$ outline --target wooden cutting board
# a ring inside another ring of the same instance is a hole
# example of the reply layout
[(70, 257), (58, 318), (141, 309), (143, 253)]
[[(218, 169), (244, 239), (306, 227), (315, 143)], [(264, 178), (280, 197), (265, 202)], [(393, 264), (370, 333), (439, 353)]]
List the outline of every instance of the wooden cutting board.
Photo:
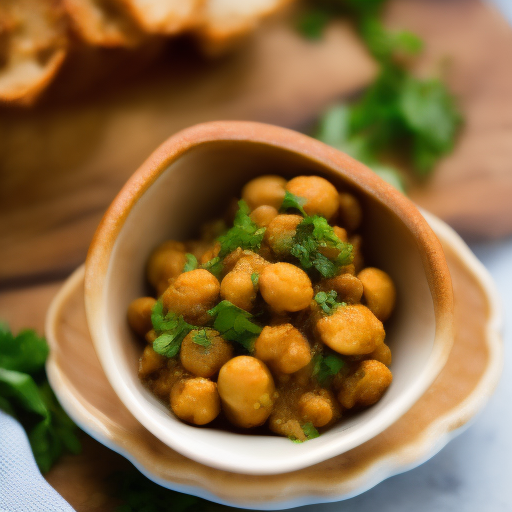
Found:
[[(0, 290), (0, 318), (9, 322), (14, 330), (31, 326), (43, 333), (45, 312), (62, 279), (84, 260), (88, 244), (102, 214), (126, 179), (159, 143), (179, 129), (195, 123), (215, 119), (251, 119), (306, 130), (320, 110), (334, 100), (352, 94), (372, 81), (376, 68), (350, 28), (342, 23), (332, 25), (321, 43), (309, 43), (296, 34), (288, 20), (271, 21), (240, 51), (219, 61), (202, 61), (190, 53), (166, 56), (143, 77), (131, 80), (126, 86), (74, 101), (56, 98), (31, 111), (0, 110)], [(512, 234), (512, 111), (512, 30), (496, 11), (479, 0), (393, 0), (388, 13), (389, 24), (414, 30), (426, 39), (426, 50), (418, 68), (426, 74), (447, 67), (446, 77), (459, 99), (467, 121), (455, 152), (442, 162), (427, 183), (414, 185), (410, 192), (413, 199), (449, 222), (466, 237), (498, 237)], [(130, 466), (125, 460), (84, 435), (84, 454), (64, 457), (50, 472), (47, 479), (80, 512), (111, 511), (114, 505), (106, 478), (113, 470)]]

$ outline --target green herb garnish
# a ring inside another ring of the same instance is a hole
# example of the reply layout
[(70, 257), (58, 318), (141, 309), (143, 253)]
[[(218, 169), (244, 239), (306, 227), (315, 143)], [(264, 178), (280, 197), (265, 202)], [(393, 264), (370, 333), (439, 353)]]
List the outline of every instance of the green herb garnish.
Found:
[(319, 437), (320, 435), (318, 431), (311, 422), (308, 422), (301, 426), (301, 427), (308, 440), (310, 440)]
[(158, 337), (153, 341), (153, 348), (157, 353), (165, 356), (171, 358), (177, 355), (180, 349), (182, 341), (188, 333), (196, 327), (185, 322), (182, 316), (170, 311), (164, 314), (164, 309), (161, 299), (152, 308), (151, 320)]
[(297, 196), (286, 190), (284, 199), (281, 206), (280, 211), (285, 211), (291, 208), (299, 210), (302, 214), (302, 215), (306, 216), (307, 215), (303, 207), (307, 200), (305, 198)]
[(219, 278), (222, 273), (223, 269), (223, 263), (221, 258), (219, 257), (215, 257), (210, 260), (201, 266), (201, 268), (205, 269), (212, 273), (215, 277)]
[(333, 377), (344, 367), (345, 363), (340, 357), (331, 354), (326, 356), (320, 354), (316, 354), (313, 359), (313, 369), (312, 374), (317, 380), (322, 387), (328, 386)]
[(254, 271), (251, 275), (251, 280), (254, 287), (255, 288), (257, 289), (258, 288), (259, 278), (259, 273), (255, 272)]
[(337, 302), (337, 291), (332, 290), (328, 292), (319, 292), (315, 295), (314, 299), (317, 303), (327, 315), (332, 315), (338, 307), (347, 305), (343, 302)]
[(242, 345), (248, 352), (252, 352), (254, 339), (261, 333), (262, 328), (249, 320), (254, 316), (242, 309), (236, 306), (229, 301), (223, 300), (212, 309), (208, 311), (209, 315), (214, 318), (213, 328), (221, 334), (224, 339), (236, 342)]
[(365, 44), (380, 65), (380, 71), (376, 80), (359, 99), (349, 105), (335, 105), (322, 116), (315, 137), (347, 153), (366, 164), (385, 180), (403, 191), (403, 181), (399, 172), (391, 166), (381, 164), (383, 155), (398, 155), (401, 159), (405, 155), (415, 173), (421, 177), (427, 176), (441, 158), (452, 150), (461, 125), (461, 117), (452, 95), (439, 79), (421, 79), (414, 77), (403, 62), (402, 55), (415, 56), (422, 50), (423, 44), (420, 38), (408, 31), (391, 31), (384, 26), (380, 19), (385, 0), (362, 1), (358, 0), (314, 0), (298, 25), (306, 37), (318, 38), (329, 21), (339, 16), (348, 16), (352, 18)]
[[(338, 238), (333, 229), (324, 217), (316, 215), (306, 217), (297, 227), (293, 240), (293, 244), (290, 253), (298, 259), (302, 267), (307, 270), (314, 268), (324, 277), (334, 277), (338, 273), (340, 268), (351, 263), (353, 259), (352, 249), (352, 245), (342, 241)], [(320, 248), (329, 248), (338, 250), (338, 256), (332, 260), (328, 258), (320, 252)]]
[(203, 328), (203, 329), (192, 331), (192, 340), (193, 342), (206, 348), (210, 347), (211, 343), (212, 333), (212, 329)]
[(186, 262), (184, 266), (183, 271), (184, 273), (198, 268), (198, 263), (197, 258), (192, 254), (187, 252), (186, 257)]
[(44, 366), (48, 353), (48, 347), (44, 338), (40, 337), (32, 330), (23, 330), (15, 337), (6, 325), (0, 324), (0, 408), (20, 421), (27, 433), (36, 462), (43, 473), (48, 471), (65, 450), (76, 454), (82, 449), (76, 433), (76, 426), (66, 414), (57, 401), (47, 381)]
[(239, 207), (234, 220), (233, 227), (229, 229), (226, 233), (217, 239), (220, 243), (221, 247), (219, 254), (219, 258), (223, 258), (228, 254), (240, 247), (242, 250), (258, 251), (261, 245), (266, 228), (261, 228), (253, 222), (249, 215), (250, 209), (245, 201), (241, 200), (238, 203)]

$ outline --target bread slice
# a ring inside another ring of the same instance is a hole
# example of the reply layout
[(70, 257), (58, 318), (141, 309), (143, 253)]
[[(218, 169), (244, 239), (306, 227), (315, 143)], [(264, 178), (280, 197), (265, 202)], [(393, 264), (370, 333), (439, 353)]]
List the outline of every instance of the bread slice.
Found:
[(200, 19), (201, 9), (206, 0), (117, 0), (123, 4), (144, 31), (151, 33), (170, 35), (177, 34), (187, 30), (196, 25)]
[(51, 0), (1, 0), (0, 5), (0, 102), (20, 103), (28, 105), (34, 102), (37, 97), (51, 81), (58, 71), (66, 57), (68, 44), (64, 14), (57, 1)]
[(203, 48), (209, 53), (218, 53), (229, 47), (243, 36), (253, 31), (264, 17), (271, 15), (294, 0), (206, 0), (202, 14), (202, 21), (197, 31)]
[(112, 47), (132, 47), (137, 45), (143, 40), (143, 34), (136, 22), (130, 16), (118, 0), (62, 0), (65, 9), (70, 19), (72, 27), (81, 40), (93, 46)]

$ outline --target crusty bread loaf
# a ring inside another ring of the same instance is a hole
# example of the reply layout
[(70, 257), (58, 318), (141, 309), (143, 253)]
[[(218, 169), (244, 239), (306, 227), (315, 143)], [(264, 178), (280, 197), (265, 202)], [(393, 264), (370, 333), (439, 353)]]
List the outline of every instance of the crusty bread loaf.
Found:
[(186, 32), (194, 34), (206, 54), (217, 54), (236, 44), (239, 39), (253, 30), (261, 19), (295, 0), (0, 0), (0, 103), (5, 102), (28, 105), (32, 104), (49, 83), (54, 79), (71, 47), (77, 42), (88, 47), (135, 48), (160, 38)]
[(66, 21), (59, 3), (53, 0), (1, 0), (0, 9), (0, 102), (17, 103), (28, 105), (33, 103), (41, 92), (57, 73), (63, 62), (67, 53), (68, 41), (66, 34)]
[(119, 0), (62, 0), (65, 9), (69, 17), (72, 28), (83, 41), (93, 46), (114, 47), (132, 47), (138, 45), (144, 37), (144, 33), (123, 6)]

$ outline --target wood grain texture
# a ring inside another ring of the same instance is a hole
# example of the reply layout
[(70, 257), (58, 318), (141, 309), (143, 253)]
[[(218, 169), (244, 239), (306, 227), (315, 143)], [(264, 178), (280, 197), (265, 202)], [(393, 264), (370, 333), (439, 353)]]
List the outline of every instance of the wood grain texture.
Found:
[(161, 68), (125, 88), (79, 103), (51, 104), (29, 112), (3, 112), (0, 118), (0, 246), (0, 282), (5, 285), (64, 275), (84, 260), (88, 245), (105, 209), (126, 180), (158, 145), (178, 130), (203, 121), (221, 119), (250, 119), (288, 126), (303, 126), (336, 97), (357, 91), (373, 78), (376, 67), (350, 27), (343, 23), (333, 25), (321, 42), (311, 43), (297, 34), (290, 22), (270, 23), (250, 42), (235, 55), (213, 62), (197, 61), (187, 52), (160, 62)]

